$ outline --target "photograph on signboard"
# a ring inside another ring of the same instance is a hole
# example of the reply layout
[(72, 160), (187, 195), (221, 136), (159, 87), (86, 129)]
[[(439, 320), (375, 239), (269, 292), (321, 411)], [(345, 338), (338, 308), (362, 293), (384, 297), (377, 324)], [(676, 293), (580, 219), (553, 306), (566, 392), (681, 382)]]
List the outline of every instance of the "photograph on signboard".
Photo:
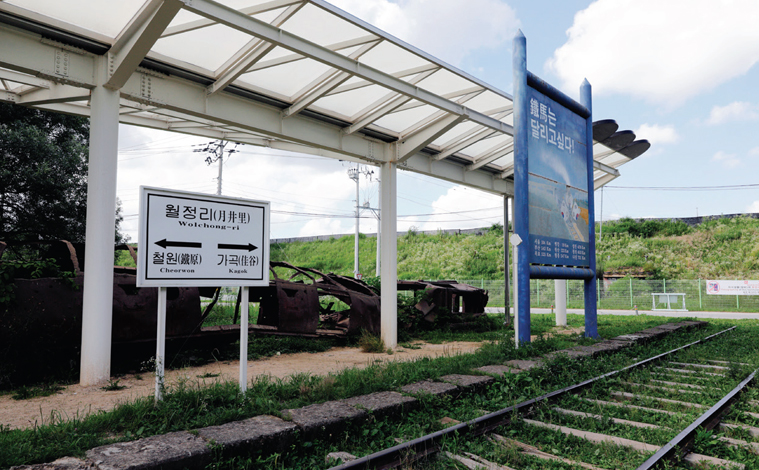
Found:
[(586, 120), (528, 86), (528, 117), (529, 123), (528, 140), (529, 224), (530, 262), (534, 264), (569, 266), (589, 266), (589, 231), (587, 150), (585, 142)]

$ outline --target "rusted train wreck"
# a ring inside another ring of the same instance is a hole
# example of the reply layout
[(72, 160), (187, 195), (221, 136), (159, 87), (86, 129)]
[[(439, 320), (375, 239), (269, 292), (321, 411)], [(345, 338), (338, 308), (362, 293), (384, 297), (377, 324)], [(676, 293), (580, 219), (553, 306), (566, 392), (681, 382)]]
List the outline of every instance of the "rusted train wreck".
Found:
[[(363, 331), (378, 334), (380, 327), (380, 297), (378, 291), (361, 280), (280, 262), (272, 262), (270, 266), (270, 281), (267, 287), (250, 287), (250, 301), (260, 305), (257, 323), (250, 325), (251, 333), (312, 336), (345, 336)], [(85, 274), (82, 269), (84, 250), (83, 244), (55, 241), (34, 244), (39, 259), (54, 259), (59, 271), (66, 272), (68, 276), (34, 278), (22, 269), (17, 270), (14, 281), (13, 298), (0, 309), (0, 345), (4, 340), (14, 344), (44, 341), (51, 348), (79, 347), (81, 338), (82, 287)], [(115, 266), (113, 292), (113, 346), (155, 341), (156, 327), (157, 288), (136, 288), (136, 268)], [(205, 327), (203, 325), (213, 306), (220, 301), (220, 288), (182, 288), (167, 289), (167, 338), (201, 341), (226, 336), (233, 339), (240, 326), (235, 324)], [(415, 306), (425, 320), (432, 322), (441, 310), (468, 317), (482, 315), (488, 299), (488, 291), (453, 281), (398, 281), (398, 291), (425, 291), (424, 299)], [(9, 256), (2, 254), (9, 246), (0, 241), (0, 265), (12, 263)], [(130, 245), (119, 245), (116, 249), (129, 250), (136, 263), (136, 253)], [(211, 298), (202, 309), (201, 297)]]

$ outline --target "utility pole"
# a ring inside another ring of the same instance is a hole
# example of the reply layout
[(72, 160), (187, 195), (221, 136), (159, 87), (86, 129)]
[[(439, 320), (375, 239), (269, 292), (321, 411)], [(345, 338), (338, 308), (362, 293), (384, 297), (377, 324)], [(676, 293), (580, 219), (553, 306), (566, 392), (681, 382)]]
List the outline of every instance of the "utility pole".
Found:
[(373, 175), (373, 171), (363, 168), (363, 170), (359, 164), (356, 164), (356, 168), (352, 167), (348, 169), (348, 175), (351, 180), (355, 181), (356, 185), (355, 228), (354, 255), (354, 278), (358, 279), (360, 278), (359, 261), (359, 218), (361, 209), (359, 188), (360, 190), (359, 178), (362, 173), (366, 177), (370, 177)]
[(202, 144), (202, 148), (194, 149), (193, 152), (198, 152), (207, 153), (208, 155), (205, 161), (209, 166), (215, 162), (218, 162), (217, 195), (222, 195), (222, 173), (224, 152), (225, 154), (226, 151), (228, 159), (232, 153), (238, 152), (237, 148), (238, 144), (236, 142), (234, 148), (226, 150), (225, 149), (229, 142), (221, 139)]

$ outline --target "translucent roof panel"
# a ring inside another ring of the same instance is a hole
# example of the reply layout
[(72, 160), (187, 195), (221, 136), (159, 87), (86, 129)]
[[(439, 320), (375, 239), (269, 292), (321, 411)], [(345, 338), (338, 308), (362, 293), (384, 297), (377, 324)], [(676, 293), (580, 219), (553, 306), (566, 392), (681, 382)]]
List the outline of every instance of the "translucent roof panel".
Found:
[(374, 123), (380, 126), (391, 130), (394, 132), (399, 133), (419, 122), (428, 118), (438, 110), (432, 106), (424, 105), (408, 110), (385, 115)]
[(114, 1), (92, 0), (82, 0), (77, 2), (77, 6), (73, 9), (70, 2), (58, 0), (3, 0), (7, 4), (15, 5), (30, 11), (40, 13), (48, 17), (91, 31), (115, 38), (144, 4), (145, 0), (122, 0)]
[(366, 31), (353, 25), (326, 11), (311, 4), (307, 4), (282, 25), (282, 29), (297, 35), (308, 41), (315, 43), (321, 46), (326, 46), (333, 43), (359, 37), (366, 35)]
[(468, 147), (466, 149), (463, 153), (473, 158), (477, 157), (477, 156), (495, 148), (503, 146), (509, 143), (513, 140), (510, 136), (501, 135), (497, 135), (479, 141)]
[[(514, 162), (505, 146), (513, 139), (512, 96), (446, 63), (321, 0), (197, 0), (178, 2), (151, 0), (0, 0), (0, 15), (29, 18), (29, 31), (55, 40), (35, 43), (41, 54), (29, 54), (14, 67), (10, 52), (3, 57), (0, 79), (9, 101), (71, 113), (88, 114), (88, 93), (95, 85), (94, 56), (110, 53), (109, 87), (122, 90), (122, 122), (273, 147), (306, 149), (310, 144), (318, 155), (376, 162), (374, 143), (389, 145), (414, 135), (407, 154), (398, 153), (398, 160), (414, 159), (406, 168), (436, 176), (434, 168), (443, 166), (439, 177), (476, 172), (478, 177), (461, 177), (462, 184), (482, 184), (485, 190), (505, 191), (508, 185), (502, 181), (494, 183), (493, 175)], [(60, 42), (87, 50), (89, 55), (75, 55), (59, 69), (51, 72), (50, 53), (58, 54)], [(598, 143), (596, 157), (613, 168), (631, 160)], [(0, 20), (0, 32), (11, 38), (17, 33)], [(617, 176), (606, 166), (599, 171)], [(432, 165), (424, 159), (436, 159), (441, 164)], [(37, 56), (41, 57), (37, 68), (32, 64)], [(50, 81), (56, 82), (57, 88), (51, 92)]]
[[(211, 26), (159, 39), (153, 47), (153, 51), (212, 71), (217, 69), (229, 58), (240, 50), (254, 38), (249, 35), (221, 25)], [(218, 41), (217, 37), (225, 37), (223, 42)]]
[(402, 71), (411, 69), (429, 64), (429, 62), (387, 41), (384, 41), (362, 57), (360, 62), (389, 74), (393, 74)]
[(374, 103), (390, 94), (391, 95), (396, 95), (382, 87), (373, 85), (334, 95), (324, 97), (316, 102), (314, 106), (324, 110), (331, 110), (343, 116), (352, 117), (358, 115), (364, 111), (368, 111)]
[(331, 69), (330, 67), (315, 61), (306, 59), (300, 61), (285, 64), (245, 74), (241, 81), (244, 83), (248, 83), (262, 89), (271, 90), (274, 94), (288, 97), (292, 97), (315, 79)]
[(481, 90), (482, 88), (473, 84), (471, 81), (467, 80), (460, 76), (445, 70), (440, 70), (419, 83), (419, 86), (433, 93), (441, 95), (445, 95), (450, 93), (471, 92), (476, 88)]

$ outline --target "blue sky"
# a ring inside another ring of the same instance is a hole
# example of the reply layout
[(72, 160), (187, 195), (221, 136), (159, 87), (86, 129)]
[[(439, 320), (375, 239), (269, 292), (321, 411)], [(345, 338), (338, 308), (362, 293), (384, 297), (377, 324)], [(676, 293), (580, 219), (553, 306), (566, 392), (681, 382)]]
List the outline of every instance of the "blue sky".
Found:
[[(759, 211), (759, 43), (759, 2), (755, 0), (508, 0), (334, 0), (336, 6), (505, 91), (512, 92), (511, 40), (518, 28), (526, 35), (528, 69), (576, 99), (583, 77), (593, 85), (593, 120), (611, 118), (653, 144), (649, 152), (620, 168), (622, 176), (596, 195), (596, 221), (624, 217), (674, 217)], [(245, 146), (224, 165), (223, 193), (227, 195), (272, 201), (272, 238), (351, 233), (354, 229), (355, 183), (347, 177), (348, 163)], [(123, 228), (136, 240), (137, 189), (140, 184), (215, 193), (217, 166), (206, 166), (203, 155), (191, 151), (208, 140), (121, 126), (118, 193), (126, 216)], [(399, 230), (480, 227), (503, 221), (502, 199), (488, 194), (401, 171), (398, 182), (398, 208)], [(377, 208), (377, 178), (360, 178), (360, 203)], [(376, 222), (369, 211), (364, 211), (360, 231), (375, 232)], [(687, 188), (752, 185), (745, 189), (665, 190), (650, 187)]]

